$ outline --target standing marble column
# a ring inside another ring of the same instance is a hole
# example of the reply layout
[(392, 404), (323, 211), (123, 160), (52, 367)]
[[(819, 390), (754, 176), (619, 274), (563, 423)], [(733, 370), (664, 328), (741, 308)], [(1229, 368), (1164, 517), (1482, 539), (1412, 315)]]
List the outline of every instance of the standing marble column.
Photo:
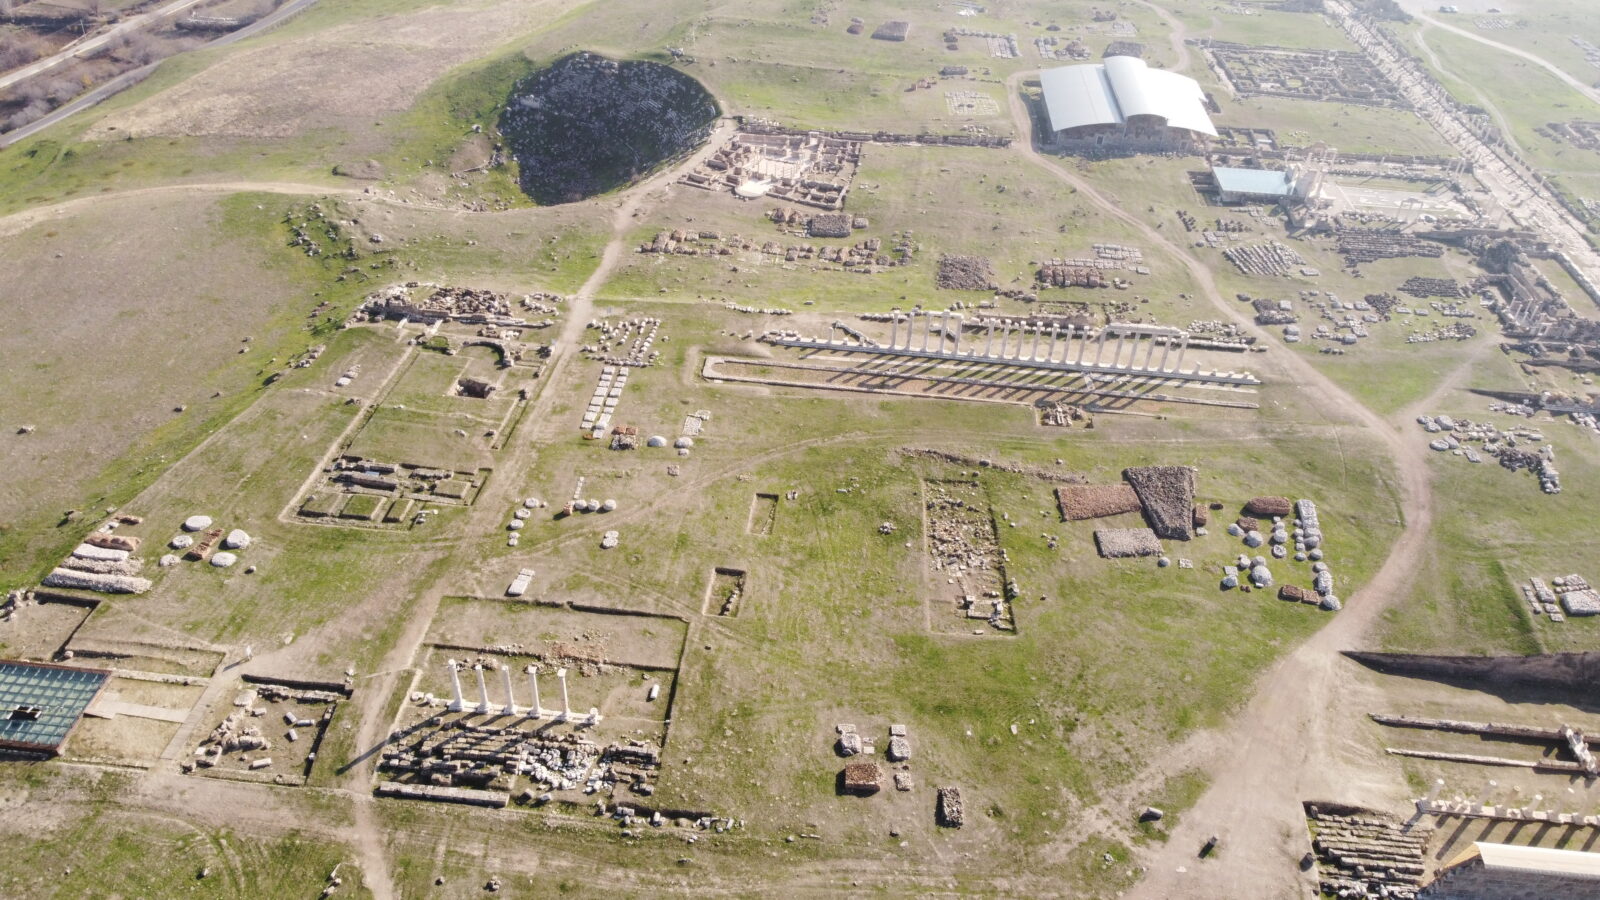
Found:
[(504, 715), (515, 716), (518, 710), (515, 703), (510, 668), (508, 664), (502, 664), (501, 668), (503, 684), (506, 696), (506, 701), (503, 709)]
[(539, 691), (538, 680), (539, 666), (530, 664), (526, 669), (532, 695), (532, 704), (530, 708), (530, 716), (536, 720), (542, 718), (543, 713)]
[(483, 672), (483, 668), (481, 664), (474, 664), (474, 669), (478, 688), (480, 701), (476, 711), (482, 714), (487, 714), (492, 711), (492, 707), (490, 703)]
[(460, 663), (451, 658), (446, 664), (449, 672), (453, 691), (453, 699), (447, 708), (454, 712), (462, 712), (466, 707), (459, 676)]

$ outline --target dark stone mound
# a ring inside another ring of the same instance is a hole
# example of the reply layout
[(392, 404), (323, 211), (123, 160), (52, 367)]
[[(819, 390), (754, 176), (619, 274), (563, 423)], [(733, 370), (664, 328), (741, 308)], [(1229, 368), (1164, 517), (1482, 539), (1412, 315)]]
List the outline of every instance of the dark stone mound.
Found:
[(520, 168), (520, 187), (541, 204), (573, 202), (622, 186), (705, 141), (719, 113), (715, 100), (697, 81), (668, 66), (644, 61), (614, 61), (589, 53), (576, 53), (517, 83), (499, 125)]
[(1345, 656), (1372, 669), (1387, 674), (1438, 680), (1483, 688), (1504, 685), (1538, 688), (1579, 689), (1591, 697), (1600, 684), (1600, 652), (1570, 652), (1525, 656), (1456, 656), (1420, 655), (1357, 651), (1343, 651)]
[(1137, 494), (1147, 522), (1159, 538), (1174, 540), (1188, 540), (1192, 537), (1195, 490), (1195, 469), (1183, 466), (1149, 466), (1124, 469), (1123, 477)]

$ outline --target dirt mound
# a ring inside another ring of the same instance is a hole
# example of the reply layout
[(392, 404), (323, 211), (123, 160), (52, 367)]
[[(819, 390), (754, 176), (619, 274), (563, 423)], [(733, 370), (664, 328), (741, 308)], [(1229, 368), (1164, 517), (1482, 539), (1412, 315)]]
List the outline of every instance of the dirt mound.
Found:
[(1126, 484), (1109, 485), (1068, 485), (1057, 489), (1058, 506), (1064, 520), (1073, 521), (1110, 516), (1138, 511), (1141, 507), (1138, 497), (1132, 487)]
[(998, 288), (990, 260), (984, 257), (976, 256), (947, 255), (940, 258), (936, 280), (936, 286), (943, 289), (966, 290), (994, 290)]
[(1251, 516), (1264, 517), (1286, 517), (1292, 515), (1292, 504), (1288, 498), (1276, 496), (1261, 496), (1250, 499), (1244, 506), (1244, 511)]
[(1103, 529), (1093, 532), (1099, 554), (1106, 559), (1160, 555), (1163, 549), (1155, 533), (1149, 529)]
[(1321, 602), (1321, 597), (1314, 592), (1295, 585), (1284, 584), (1280, 587), (1279, 596), (1281, 600), (1312, 604), (1317, 604)]
[(577, 53), (525, 79), (514, 88), (499, 125), (519, 165), (521, 187), (530, 197), (543, 204), (574, 202), (628, 183), (665, 161), (689, 151), (706, 140), (719, 111), (714, 99), (697, 81), (667, 66), (643, 61), (614, 61), (589, 53)]
[(1192, 520), (1195, 495), (1195, 469), (1184, 466), (1150, 466), (1124, 469), (1123, 476), (1137, 494), (1148, 522), (1158, 536), (1165, 539), (1188, 540), (1192, 534)]
[(1510, 684), (1554, 688), (1575, 688), (1590, 692), (1600, 684), (1600, 653), (1590, 652), (1549, 654), (1526, 656), (1442, 656), (1353, 651), (1344, 651), (1345, 656), (1372, 669), (1386, 674), (1435, 679), (1485, 686)]
[(333, 175), (361, 180), (380, 180), (386, 176), (383, 166), (375, 160), (369, 159), (361, 162), (343, 163), (333, 166)]

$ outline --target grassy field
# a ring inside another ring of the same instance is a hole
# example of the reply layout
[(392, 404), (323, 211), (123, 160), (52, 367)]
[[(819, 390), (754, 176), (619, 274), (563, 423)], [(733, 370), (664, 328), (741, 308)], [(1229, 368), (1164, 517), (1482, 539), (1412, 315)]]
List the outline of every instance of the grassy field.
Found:
[(1215, 40), (1261, 46), (1274, 46), (1290, 48), (1324, 49), (1352, 51), (1356, 49), (1340, 29), (1323, 16), (1273, 10), (1256, 6), (1250, 16), (1220, 12), (1209, 16), (1209, 28), (1205, 27), (1206, 18), (1189, 11), (1181, 4), (1173, 5), (1196, 32)]
[[(197, 825), (166, 814), (121, 808), (122, 800), (134, 786), (132, 777), (121, 772), (12, 763), (0, 771), (0, 790), (21, 801), (34, 800), (27, 815), (9, 814), (0, 830), (7, 838), (9, 863), (0, 874), (0, 890), (9, 896), (65, 898), (91, 896), (226, 898), (252, 896), (316, 896), (337, 866), (343, 884), (339, 896), (371, 897), (347, 848), (323, 834), (296, 832), (291, 826), (274, 830), (265, 836), (212, 821)], [(306, 814), (305, 808), (291, 812), (281, 800), (264, 806), (276, 812)]]
[[(1436, 19), (1477, 34), (1489, 40), (1523, 49), (1556, 66), (1580, 81), (1591, 84), (1600, 74), (1600, 70), (1586, 60), (1571, 38), (1579, 38), (1600, 45), (1600, 25), (1596, 24), (1589, 8), (1579, 0), (1543, 0), (1536, 2), (1521, 1), (1501, 4), (1489, 2), (1461, 4), (1463, 16), (1438, 15), (1432, 8), (1423, 10)], [(1509, 28), (1480, 28), (1479, 21), (1502, 21), (1512, 23)], [(1499, 14), (1487, 14), (1489, 7), (1499, 7), (1503, 12)]]
[(1452, 33), (1424, 27), (1418, 36), (1434, 54), (1418, 54), (1427, 66), (1437, 57), (1440, 66), (1433, 67), (1447, 89), (1462, 103), (1488, 106), (1530, 163), (1541, 170), (1588, 169), (1593, 154), (1535, 134), (1534, 130), (1549, 123), (1594, 118), (1600, 111), (1595, 104), (1535, 64)]
[[(1590, 556), (1584, 522), (1600, 465), (1600, 440), (1566, 422), (1522, 420), (1487, 412), (1487, 399), (1456, 390), (1432, 414), (1442, 413), (1495, 423), (1500, 428), (1533, 425), (1555, 449), (1563, 492), (1552, 497), (1539, 492), (1537, 481), (1527, 472), (1510, 472), (1489, 461), (1476, 466), (1448, 454), (1434, 455), (1438, 510), (1430, 560), (1410, 602), (1390, 613), (1382, 639), (1384, 647), (1415, 652), (1525, 653), (1591, 650), (1600, 644), (1593, 619), (1570, 618), (1562, 624), (1531, 616), (1517, 586), (1535, 576), (1546, 580), (1575, 571), (1592, 578), (1583, 568)], [(1489, 353), (1466, 387), (1520, 389), (1524, 379), (1507, 357)], [(1412, 424), (1410, 438), (1423, 441), (1426, 433)]]
[[(63, 524), (63, 510), (79, 509), (92, 521), (97, 507), (116, 505), (260, 395), (262, 381), (291, 356), (320, 340), (324, 319), (307, 316), (320, 302), (351, 303), (344, 286), (322, 284), (323, 268), (280, 248), (282, 234), (273, 215), (248, 196), (220, 198), (175, 195), (125, 199), (32, 227), (2, 241), (19, 268), (0, 290), (0, 298), (17, 317), (0, 341), (6, 356), (33, 360), (0, 373), (0, 388), (18, 401), (6, 408), (5, 437), (15, 475), (0, 493), (0, 570), (25, 579), (42, 554), (59, 554), (85, 524)], [(184, 353), (151, 352), (180, 326), (185, 334)], [(33, 434), (16, 434), (23, 425), (37, 426)]]
[(1301, 146), (1320, 141), (1345, 152), (1435, 155), (1453, 155), (1450, 146), (1425, 122), (1410, 111), (1274, 97), (1251, 97), (1230, 102), (1224, 100), (1223, 113), (1214, 119), (1219, 126), (1274, 128), (1280, 143)]
[[(991, 293), (937, 289), (935, 282), (940, 254), (972, 254), (990, 258), (998, 284), (1007, 289), (1032, 289), (1038, 262), (1052, 258), (1092, 256), (1095, 243), (1115, 243), (1141, 248), (1151, 275), (1117, 272), (1132, 283), (1130, 289), (1048, 289), (1040, 299), (1135, 304), (1137, 318), (1185, 324), (1201, 311), (1201, 302), (1179, 297), (1192, 287), (1180, 265), (1121, 224), (1098, 217), (1067, 188), (1007, 151), (943, 148), (931, 152), (915, 148), (875, 145), (867, 148), (850, 197), (850, 212), (867, 217), (871, 225), (849, 239), (830, 241), (785, 234), (764, 218), (774, 203), (749, 203), (726, 194), (679, 188), (670, 211), (630, 234), (632, 245), (649, 241), (657, 232), (674, 228), (704, 228), (742, 236), (756, 243), (847, 245), (869, 238), (881, 238), (886, 253), (903, 239), (916, 249), (914, 262), (866, 275), (806, 262), (790, 263), (752, 251), (727, 257), (687, 257), (632, 253), (602, 291), (607, 298), (656, 297), (679, 300), (763, 298), (761, 304), (799, 309), (809, 300), (819, 308), (856, 312), (922, 304), (939, 309), (955, 301), (989, 301)], [(1126, 160), (1084, 167), (1102, 191), (1132, 206), (1169, 209), (1176, 190), (1197, 201), (1183, 174), (1193, 161)], [(1028, 305), (1001, 299), (1000, 310), (1025, 313)]]
[[(600, 264), (619, 198), (537, 209), (512, 194), (510, 171), (454, 177), (489, 150), (500, 98), (529, 69), (574, 48), (664, 61), (675, 47), (728, 110), (811, 127), (1009, 131), (1002, 79), (1039, 66), (1033, 36), (1081, 37), (1095, 55), (1115, 36), (1085, 2), (999, 4), (981, 15), (874, 0), (847, 9), (783, 0), (589, 3), (363, 1), (315, 7), (283, 28), (231, 51), (174, 59), (145, 84), (52, 134), (0, 153), (0, 211), (153, 184), (257, 179), (346, 188), (336, 196), (145, 194), (71, 211), (0, 240), (22, 276), (0, 299), (19, 312), (0, 384), (40, 426), (24, 474), (48, 487), (0, 494), (23, 511), (0, 540), (0, 587), (35, 580), (107, 505), (138, 516), (149, 559), (197, 512), (254, 536), (235, 567), (149, 565), (150, 593), (107, 599), (77, 634), (84, 645), (121, 647), (117, 666), (204, 677), (251, 646), (250, 671), (351, 683), (305, 788), (271, 788), (173, 775), (169, 763), (137, 776), (55, 765), (0, 770), (0, 805), (25, 810), (0, 826), (20, 848), (0, 879), (4, 895), (310, 896), (341, 863), (348, 896), (364, 896), (352, 859), (380, 847), (401, 896), (479, 897), (492, 876), (509, 896), (846, 890), (892, 894), (1116, 895), (1137, 881), (1136, 855), (1160, 843), (1209, 784), (1206, 772), (1150, 763), (1199, 730), (1224, 726), (1272, 664), (1330, 619), (1265, 591), (1220, 591), (1221, 570), (1243, 547), (1223, 530), (1249, 497), (1271, 493), (1317, 500), (1340, 593), (1349, 602), (1383, 562), (1407, 513), (1379, 442), (1282, 377), (1284, 346), (1239, 358), (1265, 376), (1256, 411), (1156, 404), (1096, 415), (1094, 428), (1044, 429), (1028, 407), (709, 382), (698, 375), (706, 355), (783, 355), (741, 335), (891, 308), (989, 299), (933, 285), (941, 253), (988, 256), (1003, 287), (1026, 287), (1040, 258), (1089, 255), (1099, 241), (1140, 246), (1152, 271), (1126, 291), (1050, 291), (1045, 298), (1131, 303), (1131, 317), (1182, 326), (1216, 316), (1179, 265), (1012, 151), (868, 146), (848, 207), (872, 223), (853, 237), (914, 244), (915, 263), (870, 275), (787, 266), (750, 253), (716, 258), (624, 254), (589, 317), (660, 316), (659, 364), (633, 370), (614, 422), (672, 438), (696, 410), (712, 412), (691, 451), (610, 452), (576, 427), (602, 364), (576, 352), (533, 383), (533, 412), (501, 446), (484, 437), (508, 403), (451, 397), (455, 378), (501, 374), (479, 350), (451, 356), (409, 346), (398, 328), (337, 328), (362, 295), (398, 280), (572, 294)], [(577, 634), (665, 668), (672, 713), (639, 700), (637, 672), (580, 682), (576, 700), (600, 693), (614, 734), (667, 735), (656, 803), (742, 819), (729, 834), (644, 828), (630, 834), (586, 810), (482, 812), (362, 797), (375, 736), (408, 713), (407, 690), (444, 691), (436, 643), (539, 646)], [(1508, 589), (1514, 580), (1581, 569), (1597, 452), (1592, 436), (1551, 424), (1567, 491), (1544, 498), (1528, 475), (1436, 456), (1441, 511), (1423, 577), (1385, 624), (1384, 647), (1511, 651), (1592, 647), (1588, 622), (1530, 621)], [(1165, 549), (1194, 567), (1097, 557), (1093, 529), (1139, 521), (1060, 523), (1047, 479), (902, 455), (902, 447), (927, 447), (1112, 482), (1131, 464), (1195, 465), (1201, 502), (1220, 502), (1209, 535)], [(324, 457), (354, 437), (356, 451), (494, 471), (477, 500), (409, 529), (328, 527), (292, 515)], [(1016, 635), (998, 635), (960, 619), (923, 550), (926, 480), (977, 479), (1017, 586)], [(1387, 415), (1431, 393), (1473, 353), (1469, 385), (1526, 382), (1488, 343), (1403, 345), (1405, 325), (1390, 322), (1348, 356), (1312, 359), (1374, 409)], [(1229, 102), (1220, 123), (1274, 127), (1285, 142), (1322, 139), (1345, 150), (1443, 153), (1439, 140), (1411, 114), (1291, 101)], [(1245, 222), (1254, 240), (1288, 240), (1275, 220), (1204, 207), (1187, 181), (1193, 158), (1067, 162), (1117, 204), (1188, 244), (1173, 210)], [(1352, 299), (1419, 274), (1468, 279), (1462, 257), (1378, 263), (1350, 278), (1325, 244), (1296, 244), (1322, 277), (1238, 277), (1213, 249), (1193, 249), (1228, 293), (1290, 298), (1313, 288)], [(632, 245), (680, 226), (799, 244), (762, 217), (769, 205), (675, 186), (645, 201), (625, 234)], [(835, 723), (882, 738), (891, 722), (910, 729), (914, 788), (858, 800), (836, 792)], [(1322, 19), (1288, 12), (1241, 17), (1187, 3), (1180, 12), (1191, 31), (1235, 40), (1342, 45)], [(352, 259), (311, 259), (285, 244), (314, 201), (354, 236)], [(537, 570), (529, 599), (608, 606), (677, 618), (610, 621), (564, 608), (491, 602), (522, 567)], [(1153, 11), (1118, 6), (1155, 63), (1177, 59)], [(746, 572), (738, 615), (720, 616), (705, 600), (717, 566)], [(1022, 58), (998, 59), (974, 36), (947, 51), (941, 33), (952, 26), (1017, 35)], [(930, 812), (935, 787), (962, 787), (968, 826), (937, 829)], [(942, 93), (954, 87), (990, 93), (1002, 113), (965, 119), (949, 112)], [(851, 17), (912, 22), (903, 44), (846, 34)], [(583, 496), (618, 500), (614, 513), (553, 517), (583, 478)], [(526, 496), (548, 500), (507, 545), (507, 521)], [(949, 64), (967, 65), (976, 79), (905, 90)], [(774, 495), (770, 533), (749, 527), (757, 494)], [(317, 343), (322, 358), (263, 385), (293, 355)], [(1473, 415), (1484, 402), (1454, 391), (1434, 411)], [(796, 309), (792, 319), (732, 312), (722, 301)], [(46, 655), (57, 641), (2, 634), (5, 646)], [(1309, 584), (1307, 564), (1275, 563), (1279, 583)], [(54, 609), (39, 627), (64, 641), (74, 622)], [(370, 161), (376, 178), (337, 178), (331, 168)], [(116, 751), (116, 734), (102, 729), (84, 747)], [(1149, 803), (1169, 813), (1157, 826), (1134, 821)]]

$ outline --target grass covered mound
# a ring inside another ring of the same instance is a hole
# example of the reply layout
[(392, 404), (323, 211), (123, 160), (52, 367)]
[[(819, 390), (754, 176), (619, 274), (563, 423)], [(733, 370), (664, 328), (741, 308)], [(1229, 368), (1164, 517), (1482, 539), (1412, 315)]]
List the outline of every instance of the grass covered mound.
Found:
[(571, 55), (517, 83), (499, 125), (519, 165), (521, 189), (540, 204), (570, 203), (621, 186), (705, 141), (719, 112), (715, 100), (697, 81), (667, 66), (643, 61), (612, 61), (588, 52)]

